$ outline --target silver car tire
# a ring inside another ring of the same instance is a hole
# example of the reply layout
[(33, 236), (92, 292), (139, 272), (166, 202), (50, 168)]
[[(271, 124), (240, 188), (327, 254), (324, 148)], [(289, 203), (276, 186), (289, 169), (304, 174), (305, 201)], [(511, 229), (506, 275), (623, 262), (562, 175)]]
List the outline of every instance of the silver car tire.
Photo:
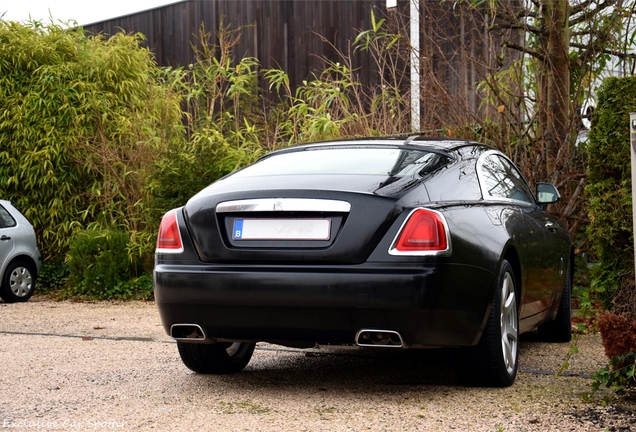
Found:
[(28, 301), (35, 291), (36, 275), (32, 265), (22, 261), (17, 261), (10, 264), (5, 271), (0, 290), (0, 296), (6, 303), (23, 302)]

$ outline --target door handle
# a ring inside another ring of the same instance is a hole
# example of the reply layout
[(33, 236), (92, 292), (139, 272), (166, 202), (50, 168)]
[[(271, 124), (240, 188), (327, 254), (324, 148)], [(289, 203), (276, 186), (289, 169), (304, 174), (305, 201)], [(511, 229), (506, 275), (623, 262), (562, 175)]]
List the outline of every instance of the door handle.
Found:
[(7, 241), (11, 239), (11, 237), (4, 235), (1, 238), (0, 236), (0, 241)]

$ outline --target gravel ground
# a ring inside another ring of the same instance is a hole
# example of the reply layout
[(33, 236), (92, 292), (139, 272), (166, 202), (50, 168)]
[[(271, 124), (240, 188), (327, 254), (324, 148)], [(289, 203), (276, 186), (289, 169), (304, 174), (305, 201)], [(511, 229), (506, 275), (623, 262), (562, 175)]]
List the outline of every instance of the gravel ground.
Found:
[(566, 359), (570, 344), (545, 344), (528, 337), (522, 339), (519, 374), (513, 387), (500, 389), (458, 387), (449, 364), (449, 351), (387, 351), (299, 350), (261, 343), (245, 372), (227, 376), (197, 376), (182, 365), (174, 342), (164, 334), (155, 306), (152, 302), (100, 303), (51, 302), (37, 297), (26, 304), (0, 304), (0, 428), (12, 430), (137, 430), (176, 431), (196, 430), (223, 431), (453, 431), (636, 431), (635, 405), (601, 406), (600, 401), (588, 402), (581, 396), (589, 390), (589, 375), (606, 363), (598, 335), (580, 335), (578, 341), (579, 352), (570, 358), (569, 376), (553, 376)]

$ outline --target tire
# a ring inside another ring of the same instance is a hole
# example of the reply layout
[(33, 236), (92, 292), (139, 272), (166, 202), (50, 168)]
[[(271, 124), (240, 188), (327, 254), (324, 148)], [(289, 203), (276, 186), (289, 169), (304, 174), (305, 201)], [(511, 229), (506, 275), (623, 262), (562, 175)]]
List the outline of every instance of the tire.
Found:
[(566, 343), (571, 341), (572, 337), (571, 306), (572, 277), (571, 270), (571, 261), (568, 265), (567, 273), (564, 284), (558, 311), (555, 319), (539, 326), (538, 328), (539, 336), (543, 341), (550, 342)]
[(22, 261), (15, 261), (7, 267), (1, 282), (0, 291), (0, 296), (6, 303), (23, 302), (28, 301), (35, 291), (35, 286), (36, 274), (32, 265)]
[(255, 343), (243, 343), (239, 342), (206, 344), (188, 343), (177, 341), (178, 350), (184, 365), (196, 373), (205, 374), (229, 374), (239, 372), (245, 368), (251, 359), (255, 347)]
[(517, 373), (518, 365), (519, 321), (517, 294), (514, 273), (508, 261), (503, 260), (497, 280), (497, 287), (486, 326), (479, 342), (476, 346), (459, 350), (456, 360), (456, 371), (458, 379), (462, 384), (493, 387), (506, 387), (513, 384)]

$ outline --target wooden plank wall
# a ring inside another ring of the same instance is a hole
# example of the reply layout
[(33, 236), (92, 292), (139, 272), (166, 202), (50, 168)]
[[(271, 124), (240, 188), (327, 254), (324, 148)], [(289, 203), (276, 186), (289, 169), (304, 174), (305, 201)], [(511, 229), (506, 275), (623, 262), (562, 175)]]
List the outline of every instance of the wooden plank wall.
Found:
[[(348, 54), (350, 40), (354, 40), (360, 30), (370, 28), (370, 11), (375, 8), (377, 16), (385, 13), (385, 0), (189, 0), (134, 14), (84, 26), (85, 31), (95, 34), (113, 35), (121, 29), (127, 32), (141, 32), (147, 39), (147, 45), (155, 54), (158, 64), (165, 66), (181, 66), (191, 64), (195, 59), (193, 49), (202, 22), (207, 31), (215, 35), (222, 18), (232, 29), (243, 28), (240, 41), (233, 51), (236, 58), (251, 56), (258, 58), (263, 68), (281, 67), (289, 74), (292, 87), (309, 77), (311, 73), (322, 70), (322, 56), (334, 61), (339, 61), (336, 49)], [(369, 82), (373, 73), (366, 55), (358, 52), (354, 56), (354, 66), (360, 67), (361, 81)], [(319, 35), (325, 37), (335, 48), (323, 41)], [(211, 42), (218, 42), (215, 36)]]
[[(333, 61), (341, 61), (337, 51), (352, 55), (353, 68), (358, 68), (358, 80), (365, 85), (374, 85), (379, 82), (377, 70), (371, 56), (360, 51), (351, 52), (350, 44), (360, 32), (371, 28), (370, 14), (373, 9), (377, 18), (388, 17), (387, 22), (400, 28), (408, 41), (409, 0), (398, 0), (398, 9), (387, 13), (385, 0), (187, 0), (181, 2), (127, 16), (85, 26), (85, 30), (94, 34), (101, 33), (112, 35), (120, 31), (143, 33), (147, 39), (147, 45), (155, 54), (158, 64), (165, 66), (185, 66), (195, 61), (195, 55), (192, 48), (202, 23), (211, 34), (213, 43), (218, 42), (215, 35), (222, 20), (233, 29), (242, 28), (241, 38), (234, 50), (235, 59), (250, 56), (258, 58), (263, 68), (280, 67), (289, 74), (292, 89), (315, 73), (323, 70), (323, 57)], [(485, 68), (469, 61), (469, 57), (482, 53), (488, 58), (490, 43), (499, 47), (499, 41), (494, 41), (488, 36), (484, 26), (475, 28), (474, 15), (464, 3), (434, 0), (420, 0), (421, 14), (421, 50), (422, 96), (429, 102), (423, 104), (423, 120), (431, 127), (450, 121), (453, 116), (451, 111), (478, 112), (481, 100), (475, 89), (477, 82), (482, 79)], [(407, 95), (409, 87), (407, 62), (401, 62), (403, 92)], [(464, 102), (458, 107), (452, 95), (460, 95)], [(482, 65), (493, 61), (486, 58)], [(427, 106), (435, 107), (427, 112)]]

